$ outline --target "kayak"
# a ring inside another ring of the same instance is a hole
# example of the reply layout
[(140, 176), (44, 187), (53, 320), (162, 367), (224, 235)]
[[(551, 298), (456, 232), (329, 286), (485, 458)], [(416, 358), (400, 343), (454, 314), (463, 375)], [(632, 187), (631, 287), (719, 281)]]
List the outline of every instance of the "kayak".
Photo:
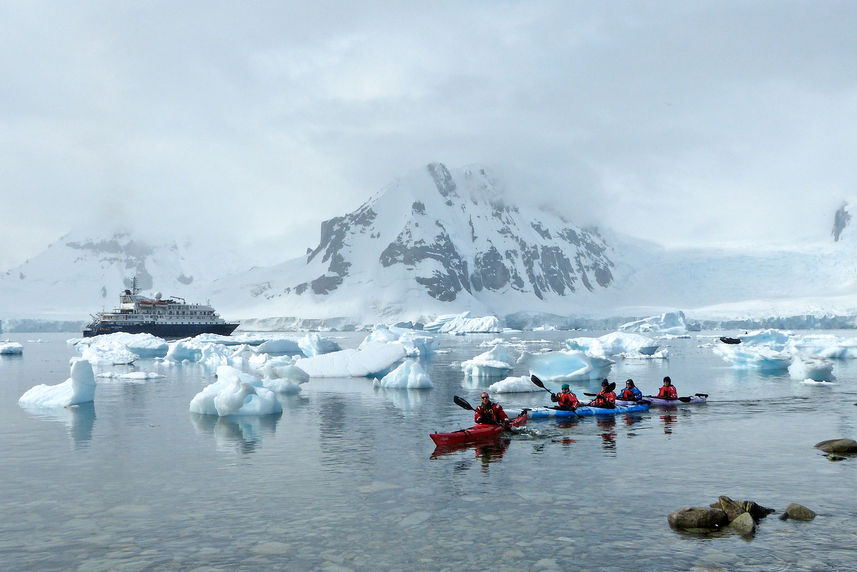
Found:
[(600, 408), (588, 406), (582, 406), (573, 411), (569, 410), (556, 409), (548, 407), (541, 407), (532, 409), (527, 412), (530, 419), (551, 418), (566, 418), (599, 415), (610, 415), (630, 413), (647, 412), (649, 408), (648, 404), (638, 403), (625, 406), (619, 406), (617, 401), (617, 407), (613, 408)]
[[(494, 424), (476, 424), (469, 428), (447, 433), (433, 433), (429, 435), (436, 445), (441, 446), (446, 446), (491, 438), (500, 435), (505, 429), (503, 426)], [(509, 420), (510, 426), (517, 427), (525, 424), (527, 420), (527, 415), (523, 413), (517, 417)]]
[[(687, 397), (680, 397), (677, 399), (665, 399), (654, 397), (644, 397), (643, 401), (653, 405), (678, 405), (684, 403), (697, 404), (706, 403), (707, 397), (703, 395), (695, 395)], [(616, 400), (616, 404), (626, 406), (635, 404), (640, 402), (620, 400)]]

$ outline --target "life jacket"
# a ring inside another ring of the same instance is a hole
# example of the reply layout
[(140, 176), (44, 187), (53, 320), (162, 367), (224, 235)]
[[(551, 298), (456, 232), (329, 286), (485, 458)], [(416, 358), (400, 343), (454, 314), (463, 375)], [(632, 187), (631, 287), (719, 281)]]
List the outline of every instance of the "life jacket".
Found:
[(565, 393), (561, 392), (561, 393), (556, 394), (556, 399), (554, 400), (558, 402), (558, 406), (560, 409), (571, 410), (576, 409), (579, 404), (579, 400), (573, 392)]
[(606, 408), (614, 408), (615, 406), (616, 394), (612, 391), (607, 392), (603, 391), (597, 394), (596, 398), (592, 401), (591, 405), (595, 407)]
[(620, 399), (630, 401), (638, 401), (642, 396), (642, 392), (638, 388), (634, 387), (632, 388), (625, 388), (621, 393)]
[(476, 423), (487, 424), (501, 424), (507, 420), (507, 416), (500, 405), (496, 403), (490, 403), (492, 404), (488, 407), (481, 405), (476, 408), (474, 417)]
[(670, 385), (671, 386), (662, 386), (659, 391), (657, 397), (663, 399), (668, 399), (673, 400), (678, 398), (677, 390), (674, 386)]

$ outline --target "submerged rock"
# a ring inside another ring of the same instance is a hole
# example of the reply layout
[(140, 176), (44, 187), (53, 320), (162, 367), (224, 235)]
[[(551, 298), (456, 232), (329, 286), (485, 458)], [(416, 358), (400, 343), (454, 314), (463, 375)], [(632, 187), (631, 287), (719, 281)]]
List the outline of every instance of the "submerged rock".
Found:
[(827, 453), (848, 454), (857, 454), (857, 441), (845, 438), (838, 439), (826, 440), (813, 445), (818, 448)]
[(749, 512), (743, 512), (730, 522), (729, 527), (733, 529), (741, 535), (748, 536), (755, 533), (756, 525), (755, 521)]
[(814, 519), (816, 515), (815, 512), (808, 508), (796, 503), (791, 503), (787, 508), (781, 518), (784, 520), (789, 518), (797, 520), (809, 521)]
[(729, 523), (728, 517), (722, 509), (707, 507), (686, 507), (673, 512), (668, 515), (668, 522), (671, 527), (678, 530), (717, 530)]

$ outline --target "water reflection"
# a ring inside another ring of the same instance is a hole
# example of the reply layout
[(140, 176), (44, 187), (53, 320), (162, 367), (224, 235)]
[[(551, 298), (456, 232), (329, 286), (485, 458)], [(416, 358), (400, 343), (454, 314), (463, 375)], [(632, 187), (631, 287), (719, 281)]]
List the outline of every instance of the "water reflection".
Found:
[(68, 433), (77, 448), (87, 445), (92, 438), (95, 416), (94, 402), (89, 402), (62, 408), (40, 408), (21, 404), (22, 408), (33, 416), (47, 420), (63, 422), (68, 429)]
[(405, 411), (412, 411), (421, 408), (427, 400), (430, 390), (426, 389), (396, 389), (376, 387), (375, 390), (398, 409)]
[[(511, 443), (511, 438), (499, 436), (498, 437), (469, 443), (461, 443), (453, 445), (441, 446), (436, 447), (429, 459), (435, 459), (465, 451), (469, 449), (473, 449), (477, 460), (481, 461), (481, 470), (487, 473), (488, 467), (491, 463), (500, 461)], [(457, 469), (469, 468), (469, 464), (465, 465), (460, 465)]]
[(600, 435), (602, 439), (602, 448), (606, 451), (611, 451), (615, 452), (616, 446), (616, 420), (614, 415), (606, 415), (604, 416), (596, 416), (596, 423), (601, 431)]
[(233, 449), (243, 454), (253, 453), (261, 443), (263, 433), (274, 434), (276, 430), (276, 426), (282, 415), (281, 413), (261, 416), (251, 416), (247, 415), (235, 416), (221, 416), (189, 413), (192, 422), (196, 430), (200, 433), (210, 434), (214, 436), (218, 450)]

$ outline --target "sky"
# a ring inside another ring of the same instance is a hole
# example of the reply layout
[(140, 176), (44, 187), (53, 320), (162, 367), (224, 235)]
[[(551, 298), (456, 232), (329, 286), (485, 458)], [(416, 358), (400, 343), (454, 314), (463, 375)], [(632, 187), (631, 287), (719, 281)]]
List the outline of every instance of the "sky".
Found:
[(834, 211), (854, 193), (857, 113), (857, 3), (828, 1), (522, 2), (222, 2), (218, 1), (74, 2), (0, 0), (0, 245), (0, 271), (17, 266), (71, 230), (90, 229), (95, 234), (127, 229), (166, 239), (183, 233), (233, 244), (255, 261), (281, 262), (317, 245), (320, 221), (350, 212), (393, 180), (436, 160), (453, 167), (480, 163), (505, 179), (510, 198), (538, 202), (581, 224), (595, 224), (674, 247), (719, 244), (801, 243), (829, 240)]

